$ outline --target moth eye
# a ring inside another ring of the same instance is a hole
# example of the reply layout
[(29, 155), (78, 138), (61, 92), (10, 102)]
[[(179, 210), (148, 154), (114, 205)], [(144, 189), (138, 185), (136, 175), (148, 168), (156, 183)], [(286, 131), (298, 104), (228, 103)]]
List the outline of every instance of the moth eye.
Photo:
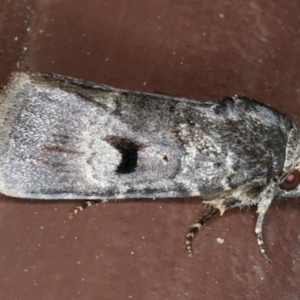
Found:
[(300, 172), (297, 170), (293, 170), (292, 172), (287, 175), (279, 186), (281, 189), (286, 190), (292, 190), (296, 188), (299, 185), (300, 181)]

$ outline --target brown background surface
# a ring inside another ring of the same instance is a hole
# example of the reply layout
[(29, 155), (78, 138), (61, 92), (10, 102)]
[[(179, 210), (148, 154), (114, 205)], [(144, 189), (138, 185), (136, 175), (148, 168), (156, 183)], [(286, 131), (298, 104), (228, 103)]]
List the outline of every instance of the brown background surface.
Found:
[[(294, 299), (300, 299), (299, 279), (300, 275), (300, 199), (292, 199), (274, 202), (267, 215), (264, 230), (267, 248), (274, 262), (268, 265), (257, 247), (254, 229), (256, 218), (255, 208), (229, 211), (221, 218), (214, 219), (195, 240), (193, 257), (188, 257), (184, 250), (184, 236), (189, 226), (206, 211), (199, 198), (148, 200), (131, 200), (109, 203), (89, 209), (72, 220), (68, 220), (68, 212), (79, 202), (71, 201), (35, 201), (0, 197), (0, 298), (17, 300), (54, 299)], [(258, 100), (288, 114), (299, 126), (300, 90), (300, 2), (296, 0), (215, 1), (207, 0), (84, 0), (32, 0), (14, 1), (2, 0), (0, 4), (0, 85), (4, 84), (12, 70), (20, 69), (53, 72), (122, 88), (148, 92), (158, 92), (205, 100), (215, 100), (238, 93)], [(219, 237), (225, 240), (223, 244), (216, 242)]]

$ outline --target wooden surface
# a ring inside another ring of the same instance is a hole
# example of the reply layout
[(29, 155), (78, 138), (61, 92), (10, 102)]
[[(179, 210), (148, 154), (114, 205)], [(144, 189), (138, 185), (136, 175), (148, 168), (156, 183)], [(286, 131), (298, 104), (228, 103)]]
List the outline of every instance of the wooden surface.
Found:
[[(259, 251), (254, 232), (256, 217), (255, 208), (229, 211), (221, 218), (214, 219), (195, 239), (193, 257), (187, 257), (184, 248), (184, 236), (191, 224), (207, 211), (198, 198), (143, 200), (115, 202), (91, 208), (68, 221), (68, 212), (79, 202), (71, 201), (38, 201), (14, 199), (0, 196), (0, 283), (1, 299), (41, 300), (64, 299), (150, 299), (299, 299), (300, 255), (300, 199), (276, 200), (267, 213), (264, 230), (267, 250), (274, 261), (269, 265)], [(286, 113), (299, 125), (300, 103), (300, 17), (300, 4), (298, 0), (284, 1), (234, 1), (125, 0), (66, 0), (46, 1), (38, 0), (8, 1), (0, 2), (0, 84), (4, 85), (12, 69), (25, 69), (58, 73), (126, 89), (148, 92), (158, 92), (204, 100), (215, 100), (236, 94), (246, 95)], [(218, 243), (217, 238), (225, 239), (223, 244)]]

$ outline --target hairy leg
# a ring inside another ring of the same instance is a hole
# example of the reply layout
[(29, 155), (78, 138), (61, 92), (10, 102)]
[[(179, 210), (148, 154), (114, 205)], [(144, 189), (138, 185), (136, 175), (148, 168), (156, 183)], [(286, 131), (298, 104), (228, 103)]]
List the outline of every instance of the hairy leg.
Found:
[(209, 212), (198, 220), (196, 223), (191, 226), (190, 230), (186, 236), (186, 249), (189, 255), (192, 255), (192, 242), (195, 235), (199, 230), (203, 228), (210, 219), (215, 215), (216, 215), (219, 210), (220, 209), (214, 208)]
[(262, 227), (265, 214), (266, 213), (259, 213), (255, 229), (255, 231), (257, 238), (257, 242), (261, 252), (264, 256), (267, 261), (270, 262), (271, 262), (271, 260), (265, 249), (264, 241), (263, 240)]
[(91, 206), (99, 203), (104, 203), (108, 201), (106, 200), (89, 200), (91, 201), (86, 201), (81, 204), (81, 205), (76, 207), (70, 212), (69, 217), (71, 219), (77, 214), (83, 210)]

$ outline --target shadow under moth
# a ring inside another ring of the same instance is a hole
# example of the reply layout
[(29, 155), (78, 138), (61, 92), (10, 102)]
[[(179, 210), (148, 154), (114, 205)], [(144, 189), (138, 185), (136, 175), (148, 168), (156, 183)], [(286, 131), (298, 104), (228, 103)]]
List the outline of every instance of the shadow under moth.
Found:
[(186, 249), (191, 255), (194, 236), (218, 211), (221, 215), (230, 208), (257, 205), (258, 218), (255, 230), (259, 247), (266, 259), (270, 261), (263, 242), (262, 227), (265, 214), (274, 198), (300, 196), (300, 131), (288, 117), (275, 110), (248, 98), (237, 96), (226, 98), (216, 103), (202, 102), (169, 96), (128, 91), (62, 76), (44, 73), (15, 72), (0, 95), (0, 192), (12, 197), (46, 199), (88, 199), (85, 203), (72, 210), (71, 217), (84, 208), (97, 203), (114, 199), (200, 196), (211, 210), (194, 224), (186, 236)]

